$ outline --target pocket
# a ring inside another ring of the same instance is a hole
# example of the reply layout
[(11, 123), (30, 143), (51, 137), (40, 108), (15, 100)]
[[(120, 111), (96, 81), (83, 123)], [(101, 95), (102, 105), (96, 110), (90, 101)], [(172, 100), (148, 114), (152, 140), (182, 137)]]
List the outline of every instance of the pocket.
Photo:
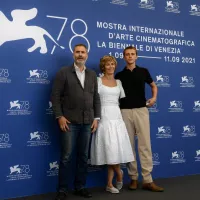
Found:
[(149, 111), (147, 107), (142, 107), (144, 108), (140, 108), (140, 111), (141, 115), (149, 116)]

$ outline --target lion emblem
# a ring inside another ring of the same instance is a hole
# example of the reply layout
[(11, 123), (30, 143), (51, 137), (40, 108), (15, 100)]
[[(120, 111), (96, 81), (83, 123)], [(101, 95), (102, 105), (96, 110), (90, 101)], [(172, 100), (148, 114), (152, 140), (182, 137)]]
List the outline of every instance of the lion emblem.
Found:
[(25, 10), (21, 10), (17, 9), (12, 11), (11, 14), (13, 20), (11, 21), (6, 17), (2, 11), (0, 11), (0, 26), (2, 31), (0, 33), (0, 46), (7, 42), (18, 40), (27, 39), (33, 39), (35, 43), (34, 44), (33, 46), (28, 49), (28, 52), (32, 52), (36, 50), (38, 48), (40, 48), (40, 53), (43, 54), (47, 53), (48, 51), (44, 37), (45, 35), (54, 42), (54, 44), (58, 46), (63, 49), (64, 49), (64, 47), (59, 45), (49, 33), (44, 29), (38, 26), (28, 26), (27, 27), (26, 22), (36, 17), (38, 12), (36, 8), (31, 8), (33, 9)]

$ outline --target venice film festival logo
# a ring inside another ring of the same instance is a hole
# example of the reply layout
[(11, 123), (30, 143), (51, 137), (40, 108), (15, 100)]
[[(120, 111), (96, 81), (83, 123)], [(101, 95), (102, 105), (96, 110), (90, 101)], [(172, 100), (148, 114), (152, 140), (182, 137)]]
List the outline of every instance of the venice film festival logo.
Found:
[(194, 82), (194, 81), (193, 77), (192, 77), (185, 76), (181, 77), (181, 80), (180, 87), (195, 87)]
[(169, 126), (162, 126), (158, 127), (158, 133), (156, 134), (156, 138), (162, 138), (167, 139), (168, 138), (172, 138), (171, 131), (171, 127)]
[(7, 133), (2, 133), (4, 134), (0, 134), (0, 149), (2, 148), (6, 149), (4, 148), (11, 148), (12, 146), (12, 144), (10, 142), (10, 135)]
[(49, 101), (48, 108), (46, 110), (46, 114), (49, 115), (53, 115), (52, 104), (52, 103), (53, 102)]
[(7, 111), (8, 114), (6, 115), (30, 115), (32, 111), (28, 110), (30, 109), (30, 102), (28, 101), (12, 100), (14, 101), (10, 101), (10, 106), (8, 110)]
[(155, 82), (158, 87), (170, 87), (171, 85), (169, 82), (169, 76), (157, 75), (156, 78), (156, 82)]
[(56, 161), (49, 163), (49, 169), (47, 171), (47, 176), (58, 176), (59, 168), (59, 163), (58, 165), (57, 161)]
[(148, 107), (149, 112), (159, 112), (159, 108), (158, 110), (157, 106), (158, 108), (157, 103), (156, 101), (152, 107)]
[(176, 1), (166, 1), (166, 5), (165, 10), (167, 12), (180, 13), (179, 7), (179, 3)]
[(113, 0), (109, 3), (113, 4), (122, 5), (123, 6), (127, 6), (128, 4), (126, 1), (128, 0)]
[(160, 165), (159, 156), (159, 154), (157, 153), (153, 153), (152, 155), (153, 165)]
[(182, 101), (178, 101), (174, 100), (172, 101), (170, 101), (170, 107), (168, 108), (168, 112), (184, 112), (184, 109), (182, 108), (183, 104)]
[(36, 83), (41, 84), (48, 84), (51, 82), (48, 79), (48, 74), (47, 70), (41, 70), (36, 69), (32, 70), (29, 70), (29, 77), (27, 79), (27, 83), (34, 84)]
[(4, 68), (0, 68), (0, 83), (11, 83), (11, 79), (9, 77), (9, 73), (8, 69), (4, 69), (6, 68), (2, 69)]
[(32, 52), (39, 48), (41, 54), (46, 54), (48, 51), (45, 38), (44, 36), (48, 37), (55, 45), (60, 47), (60, 48), (64, 49), (64, 47), (60, 46), (55, 40), (45, 29), (38, 26), (28, 26), (26, 25), (27, 21), (34, 19), (37, 15), (38, 12), (36, 7), (31, 9), (27, 10), (22, 10), (18, 9), (11, 11), (12, 21), (11, 21), (6, 17), (2, 11), (0, 11), (0, 26), (3, 31), (0, 32), (0, 46), (5, 45), (7, 45), (3, 43), (5, 43), (13, 41), (26, 39), (30, 39), (30, 38), (34, 40), (34, 45), (28, 49), (28, 52)]
[(200, 100), (196, 101), (194, 101), (193, 113), (194, 112), (200, 112)]
[(187, 126), (183, 126), (182, 138), (183, 137), (193, 137), (197, 136), (197, 133), (195, 133), (195, 126), (193, 125), (189, 126), (191, 125), (185, 125)]
[(10, 171), (9, 175), (6, 176), (6, 180), (9, 181), (14, 181), (28, 179), (32, 178), (32, 175), (30, 173), (30, 166), (28, 165), (20, 165), (19, 164), (9, 167), (9, 173)]
[(154, 1), (152, 0), (140, 0), (139, 7), (139, 8), (148, 9), (155, 10)]
[(48, 132), (44, 132), (34, 131), (36, 132), (31, 132), (30, 134), (30, 138), (27, 142), (27, 146), (31, 147), (40, 146), (46, 146), (51, 144), (51, 141), (49, 140), (49, 136)]
[(185, 163), (186, 161), (184, 158), (184, 151), (174, 151), (173, 153), (172, 151), (172, 156), (170, 160), (171, 165), (172, 164), (181, 163)]
[(196, 150), (196, 154), (195, 161), (198, 161), (199, 163), (200, 159), (200, 150)]
[(196, 4), (194, 4), (190, 6), (190, 12), (189, 10), (190, 14), (191, 15), (200, 16), (200, 6)]

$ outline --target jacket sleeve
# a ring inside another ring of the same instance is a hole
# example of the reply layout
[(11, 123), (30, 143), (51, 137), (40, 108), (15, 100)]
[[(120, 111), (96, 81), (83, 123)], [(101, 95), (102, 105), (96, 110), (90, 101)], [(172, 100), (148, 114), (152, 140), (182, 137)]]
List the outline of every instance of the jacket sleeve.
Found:
[(93, 99), (94, 97), (93, 102), (94, 114), (94, 118), (100, 118), (101, 116), (101, 108), (100, 99), (98, 91), (98, 86), (96, 73), (94, 71), (94, 94)]
[(62, 99), (64, 95), (64, 87), (66, 79), (65, 75), (62, 69), (56, 74), (56, 76), (53, 84), (51, 98), (52, 103), (52, 107), (55, 117), (57, 118), (61, 116), (63, 116), (62, 107)]

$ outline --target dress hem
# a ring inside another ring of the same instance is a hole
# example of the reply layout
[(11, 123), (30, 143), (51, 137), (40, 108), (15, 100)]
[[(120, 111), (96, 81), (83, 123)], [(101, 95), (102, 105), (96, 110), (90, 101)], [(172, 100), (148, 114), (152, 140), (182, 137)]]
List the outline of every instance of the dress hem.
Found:
[(117, 162), (107, 163), (103, 162), (105, 163), (97, 163), (99, 164), (95, 163), (96, 164), (92, 163), (90, 164), (92, 165), (113, 165), (120, 164), (124, 164), (135, 161), (135, 159), (133, 160), (125, 161), (121, 162)]

